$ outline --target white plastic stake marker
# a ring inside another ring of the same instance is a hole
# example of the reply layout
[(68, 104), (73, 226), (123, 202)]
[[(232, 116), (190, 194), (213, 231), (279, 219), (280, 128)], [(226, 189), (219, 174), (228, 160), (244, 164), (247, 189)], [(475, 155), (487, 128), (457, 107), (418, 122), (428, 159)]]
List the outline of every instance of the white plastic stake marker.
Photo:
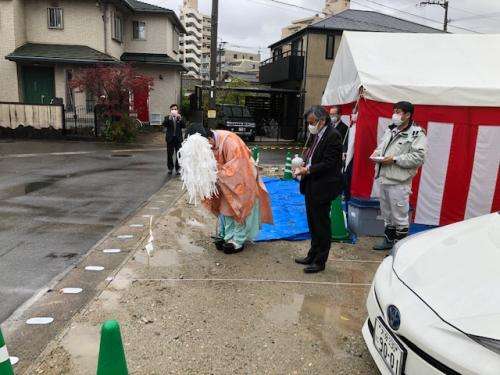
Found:
[(121, 249), (104, 249), (103, 252), (104, 253), (110, 254), (119, 253), (121, 252)]
[(103, 271), (104, 269), (104, 267), (102, 266), (87, 266), (86, 265), (85, 270), (90, 271)]
[(31, 318), (26, 321), (26, 324), (31, 325), (44, 325), (52, 323), (54, 319), (51, 317), (34, 317), (36, 318)]
[(67, 287), (69, 288), (65, 288), (61, 289), (61, 293), (66, 294), (78, 294), (82, 292), (84, 290), (81, 288), (75, 288)]
[(10, 356), (10, 361), (12, 366), (16, 365), (19, 361), (19, 358), (15, 356)]
[(131, 235), (128, 235), (128, 234), (126, 235), (121, 235), (117, 236), (118, 239), (122, 239), (123, 240), (127, 239), (131, 239), (135, 236)]

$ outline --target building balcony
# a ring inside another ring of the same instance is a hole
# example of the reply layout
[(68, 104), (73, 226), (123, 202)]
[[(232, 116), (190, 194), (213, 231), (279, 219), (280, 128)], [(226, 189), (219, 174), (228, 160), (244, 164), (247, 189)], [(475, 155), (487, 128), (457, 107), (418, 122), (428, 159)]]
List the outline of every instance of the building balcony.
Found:
[(268, 84), (289, 81), (300, 81), (303, 79), (304, 69), (304, 55), (302, 51), (293, 52), (289, 51), (288, 52), (272, 57), (269, 59), (262, 62), (259, 69), (259, 77), (260, 83)]

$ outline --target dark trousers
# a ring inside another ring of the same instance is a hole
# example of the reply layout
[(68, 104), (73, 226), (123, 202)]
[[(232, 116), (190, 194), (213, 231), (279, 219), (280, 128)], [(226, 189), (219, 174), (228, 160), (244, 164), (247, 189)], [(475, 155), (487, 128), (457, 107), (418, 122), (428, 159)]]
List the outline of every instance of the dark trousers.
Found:
[(171, 142), (167, 142), (167, 166), (169, 171), (172, 171), (174, 168), (174, 163), (173, 158), (175, 153), (176, 157), (175, 166), (175, 168), (178, 172), (180, 169), (179, 164), (177, 158), (177, 153), (181, 147), (181, 143), (182, 142), (177, 139), (173, 139)]
[(305, 194), (305, 200), (308, 223), (311, 236), (311, 247), (307, 256), (314, 258), (314, 263), (321, 265), (325, 265), (329, 255), (331, 244), (331, 222), (330, 218), (331, 202), (321, 203), (315, 201), (311, 199), (310, 194)]

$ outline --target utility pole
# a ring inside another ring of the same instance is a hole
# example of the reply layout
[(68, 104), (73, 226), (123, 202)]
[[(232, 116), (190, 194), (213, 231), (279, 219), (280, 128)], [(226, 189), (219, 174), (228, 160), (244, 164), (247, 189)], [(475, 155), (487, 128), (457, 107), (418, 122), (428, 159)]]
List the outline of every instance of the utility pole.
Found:
[(444, 31), (447, 32), (448, 26), (448, 20), (449, 2), (448, 0), (438, 1), (430, 0), (432, 1), (426, 1), (420, 2), (421, 7), (422, 6), (429, 5), (436, 5), (440, 6), (445, 10), (443, 28)]
[(211, 49), (210, 72), (210, 88), (209, 109), (210, 111), (208, 116), (209, 126), (214, 128), (215, 120), (214, 116), (216, 109), (216, 86), (215, 88), (217, 77), (217, 52), (218, 24), (218, 0), (212, 0), (211, 30)]

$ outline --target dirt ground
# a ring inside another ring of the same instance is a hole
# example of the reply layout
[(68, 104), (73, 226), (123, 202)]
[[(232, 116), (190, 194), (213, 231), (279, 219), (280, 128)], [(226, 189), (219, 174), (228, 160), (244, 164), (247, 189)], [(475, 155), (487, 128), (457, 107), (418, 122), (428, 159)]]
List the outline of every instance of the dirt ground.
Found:
[(361, 328), (366, 317), (365, 300), (373, 276), (384, 254), (369, 251), (374, 239), (361, 238), (356, 245), (334, 244), (326, 272), (314, 275), (304, 275), (301, 266), (294, 264), (293, 258), (307, 252), (308, 242), (274, 242), (251, 244), (242, 253), (229, 256), (215, 250), (209, 241), (216, 225), (214, 219), (208, 216), (202, 207), (189, 205), (183, 197), (174, 208), (160, 220), (154, 229), (155, 251), (150, 261), (143, 250), (136, 253), (99, 296), (83, 311), (76, 316), (60, 339), (50, 345), (31, 370), (34, 374), (95, 374), (98, 354), (100, 325), (107, 319), (116, 319), (120, 322), (129, 372), (134, 374), (378, 374), (362, 339)]

